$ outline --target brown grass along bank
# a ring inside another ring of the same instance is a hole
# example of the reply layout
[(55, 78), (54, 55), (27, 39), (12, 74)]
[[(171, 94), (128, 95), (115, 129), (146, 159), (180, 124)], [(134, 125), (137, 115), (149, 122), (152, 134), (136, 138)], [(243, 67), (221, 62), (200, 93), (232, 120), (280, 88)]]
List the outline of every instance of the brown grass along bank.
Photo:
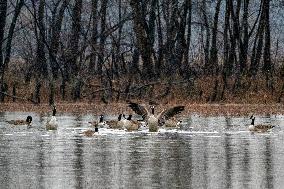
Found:
[[(251, 114), (260, 115), (271, 115), (284, 114), (284, 106), (281, 104), (217, 104), (197, 104), (183, 103), (186, 107), (184, 111), (179, 116), (185, 117), (192, 114), (199, 114), (205, 116), (250, 116)], [(109, 115), (116, 115), (120, 113), (130, 114), (134, 114), (130, 108), (129, 109), (127, 103), (111, 103), (107, 104), (77, 103), (57, 103), (57, 111), (60, 115), (60, 113), (88, 114), (98, 115), (100, 114)], [(51, 113), (51, 108), (48, 104), (44, 104), (36, 105), (29, 103), (2, 103), (1, 105), (0, 112), (7, 112), (5, 111), (13, 112), (17, 111), (24, 112), (28, 112), (47, 113)], [(157, 113), (175, 104), (166, 104), (162, 105), (157, 105)]]

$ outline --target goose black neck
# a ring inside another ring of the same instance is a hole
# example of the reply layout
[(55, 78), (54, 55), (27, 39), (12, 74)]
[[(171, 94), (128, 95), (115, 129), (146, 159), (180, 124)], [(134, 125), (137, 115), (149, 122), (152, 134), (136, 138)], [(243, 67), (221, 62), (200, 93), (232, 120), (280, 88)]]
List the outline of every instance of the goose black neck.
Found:
[(102, 123), (103, 121), (103, 116), (100, 116), (99, 122)]
[(252, 118), (251, 125), (254, 125), (255, 118), (256, 117)]
[(95, 132), (98, 132), (98, 127), (95, 127)]
[(122, 117), (122, 114), (119, 114), (118, 119), (118, 121), (121, 121)]
[(132, 115), (130, 114), (127, 119), (127, 120), (131, 120), (132, 119)]
[(151, 112), (154, 116), (154, 107), (151, 107)]
[(52, 115), (55, 116), (56, 114), (56, 108), (54, 108), (53, 111)]

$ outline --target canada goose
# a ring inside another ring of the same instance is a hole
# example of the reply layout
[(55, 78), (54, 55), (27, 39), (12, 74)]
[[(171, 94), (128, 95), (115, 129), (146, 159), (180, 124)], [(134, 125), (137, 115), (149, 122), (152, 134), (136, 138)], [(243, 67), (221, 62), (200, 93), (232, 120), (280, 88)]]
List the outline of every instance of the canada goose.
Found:
[(57, 120), (55, 116), (56, 116), (56, 108), (57, 107), (53, 106), (52, 116), (49, 118), (46, 124), (46, 129), (49, 130), (56, 130), (58, 126)]
[(106, 121), (104, 121), (104, 115), (100, 115), (99, 118), (99, 120), (98, 121), (90, 122), (88, 123), (90, 123), (97, 128), (104, 128), (108, 127), (108, 123), (107, 125)]
[(182, 122), (183, 121), (179, 120), (178, 121), (174, 119), (168, 119), (170, 120), (166, 120), (164, 124), (165, 127), (168, 128), (172, 128), (179, 127)]
[(85, 131), (80, 134), (82, 134), (88, 137), (90, 137), (94, 135), (96, 133), (98, 133), (98, 127), (95, 127), (95, 130), (91, 130), (91, 129)]
[(116, 129), (124, 129), (124, 128), (128, 130), (126, 131), (131, 131), (138, 130), (138, 121), (136, 121), (132, 120), (132, 115), (129, 115), (127, 119), (124, 114), (119, 114), (118, 118), (117, 120), (113, 120), (107, 121), (107, 124), (111, 127), (109, 128)]
[(132, 120), (132, 115), (130, 114), (127, 119), (125, 119), (124, 123), (124, 127), (125, 127), (127, 131), (135, 131), (139, 129), (139, 125), (138, 121), (136, 121)]
[(94, 136), (92, 135), (96, 132), (92, 130), (87, 130), (83, 132), (82, 133), (82, 134), (88, 137)]
[(123, 115), (121, 114), (120, 113), (117, 119), (118, 120), (111, 120), (107, 121), (107, 126), (108, 124), (110, 128), (115, 129), (122, 129), (123, 128), (123, 124), (122, 119)]
[(25, 125), (28, 124), (26, 125), (31, 126), (32, 120), (32, 116), (27, 116), (26, 120), (14, 120), (6, 121), (7, 123), (15, 125)]
[(136, 103), (130, 102), (129, 105), (130, 108), (139, 115), (141, 115), (143, 119), (149, 127), (149, 131), (152, 132), (157, 132), (158, 130), (158, 126), (161, 126), (165, 124), (166, 120), (178, 114), (182, 111), (184, 110), (184, 106), (175, 106), (171, 108), (164, 110), (157, 116), (155, 116), (155, 113), (154, 106), (151, 106), (151, 113), (142, 105)]
[(263, 124), (256, 125), (254, 124), (255, 118), (253, 115), (249, 118), (253, 121), (251, 121), (251, 125), (249, 125), (249, 130), (253, 132), (266, 132), (271, 129), (275, 127), (272, 125), (261, 125)]

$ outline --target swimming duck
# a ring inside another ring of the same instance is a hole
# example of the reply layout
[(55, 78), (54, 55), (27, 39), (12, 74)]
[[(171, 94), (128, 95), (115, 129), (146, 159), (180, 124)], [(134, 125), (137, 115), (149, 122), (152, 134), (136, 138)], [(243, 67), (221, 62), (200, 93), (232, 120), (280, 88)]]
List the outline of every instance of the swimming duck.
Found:
[(15, 125), (26, 125), (31, 126), (32, 120), (32, 116), (27, 116), (26, 120), (14, 120), (6, 121), (7, 123)]
[(254, 124), (255, 118), (253, 115), (249, 118), (251, 119), (251, 124), (249, 126), (249, 131), (256, 132), (266, 132), (271, 129), (275, 127), (272, 125), (265, 125), (261, 124), (257, 125)]
[(58, 126), (57, 120), (55, 116), (56, 116), (56, 108), (57, 107), (53, 106), (52, 116), (49, 118), (46, 124), (46, 129), (49, 130), (56, 130)]
[(166, 121), (183, 111), (185, 106), (175, 106), (168, 109), (163, 110), (161, 113), (156, 116), (155, 115), (155, 107), (153, 106), (151, 106), (151, 113), (146, 109), (144, 105), (141, 105), (136, 103), (130, 102), (129, 105), (130, 108), (139, 115), (141, 115), (143, 120), (147, 122), (146, 123), (149, 127), (149, 131), (152, 132), (157, 132), (158, 130), (158, 126), (160, 126), (164, 125)]

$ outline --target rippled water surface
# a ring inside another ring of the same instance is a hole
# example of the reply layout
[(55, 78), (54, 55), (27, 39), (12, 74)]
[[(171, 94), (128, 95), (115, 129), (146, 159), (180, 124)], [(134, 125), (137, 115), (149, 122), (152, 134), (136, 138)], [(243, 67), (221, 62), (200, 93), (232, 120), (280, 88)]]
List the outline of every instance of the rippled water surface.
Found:
[[(81, 116), (68, 114), (57, 116), (59, 127), (57, 131), (46, 131), (44, 123), (48, 117), (34, 113), (6, 112), (0, 114), (0, 181), (1, 189), (8, 188), (284, 188), (284, 135), (282, 127), (284, 126), (284, 116), (278, 116), (256, 117), (256, 123), (266, 123), (275, 125), (274, 130), (268, 133), (259, 133), (253, 134), (248, 131), (249, 119), (244, 117), (205, 117), (193, 115), (183, 119), (184, 123), (181, 129), (168, 130), (162, 129), (157, 133), (150, 133), (145, 130), (134, 132), (116, 131), (108, 129), (101, 129), (100, 134), (92, 137), (87, 137), (80, 134), (85, 130), (92, 127), (88, 122), (98, 118), (92, 115)], [(23, 119), (28, 115), (33, 115), (33, 128), (9, 125), (6, 120)], [(109, 120), (113, 117), (105, 117)]]

